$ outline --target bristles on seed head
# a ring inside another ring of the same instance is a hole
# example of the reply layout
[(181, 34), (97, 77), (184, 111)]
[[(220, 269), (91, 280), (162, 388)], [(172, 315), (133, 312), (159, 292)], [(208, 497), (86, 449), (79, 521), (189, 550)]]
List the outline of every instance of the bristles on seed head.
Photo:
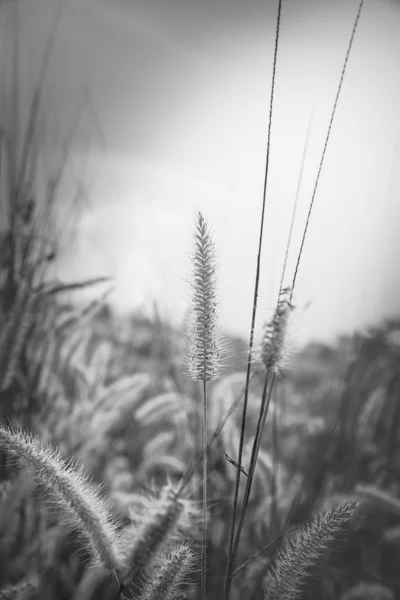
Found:
[(165, 551), (160, 556), (158, 562), (148, 575), (146, 585), (141, 596), (142, 600), (174, 600), (184, 597), (184, 591), (183, 587), (190, 582), (189, 576), (192, 575), (196, 561), (196, 554), (188, 544), (181, 542)]
[(345, 501), (322, 514), (317, 515), (312, 522), (304, 526), (296, 532), (292, 538), (284, 544), (283, 548), (276, 553), (272, 566), (266, 578), (265, 600), (276, 600), (281, 597), (287, 600), (299, 600), (305, 583), (312, 569), (316, 567), (332, 543), (342, 539), (348, 524), (357, 514), (360, 506), (359, 501)]
[(192, 290), (192, 317), (189, 326), (189, 336), (191, 344), (188, 364), (190, 377), (196, 381), (213, 381), (219, 376), (221, 365), (221, 342), (217, 327), (217, 313), (218, 305), (215, 288), (216, 278), (216, 261), (214, 244), (207, 224), (200, 211), (196, 221), (194, 237), (194, 246), (192, 256), (193, 273)]
[(173, 536), (184, 509), (182, 502), (170, 488), (166, 488), (161, 491), (159, 498), (151, 505), (141, 524), (130, 526), (121, 534), (120, 545), (120, 551), (125, 547), (125, 572), (122, 577), (123, 586), (129, 586), (134, 580), (136, 584), (142, 572), (150, 566), (158, 552)]
[(286, 338), (289, 318), (293, 307), (290, 302), (290, 288), (284, 288), (280, 293), (279, 300), (273, 316), (271, 320), (265, 323), (263, 330), (262, 339), (259, 354), (259, 360), (269, 372), (278, 372), (284, 364), (286, 357)]
[(93, 488), (84, 473), (83, 468), (67, 463), (62, 457), (60, 452), (46, 446), (42, 446), (39, 440), (29, 434), (0, 426), (0, 449), (5, 452), (9, 460), (15, 461), (17, 465), (31, 469), (34, 475), (34, 482), (44, 491), (44, 497), (50, 501), (52, 506), (64, 520), (66, 524), (70, 523), (77, 528), (92, 558), (93, 564), (102, 564), (111, 571), (115, 571), (119, 566), (119, 557), (115, 549), (115, 544), (117, 533), (117, 523), (109, 507), (109, 503)]

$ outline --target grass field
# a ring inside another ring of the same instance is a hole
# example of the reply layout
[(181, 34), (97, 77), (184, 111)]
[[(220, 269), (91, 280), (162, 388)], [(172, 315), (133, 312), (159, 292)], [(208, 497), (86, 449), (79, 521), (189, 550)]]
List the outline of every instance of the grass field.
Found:
[[(193, 216), (191, 267), (187, 318), (180, 329), (165, 321), (156, 303), (151, 314), (118, 315), (102, 291), (88, 305), (71, 301), (71, 294), (111, 283), (101, 272), (96, 279), (64, 283), (54, 275), (58, 254), (74, 233), (74, 219), (59, 218), (65, 206), (66, 165), (69, 149), (68, 139), (63, 143), (58, 166), (49, 174), (41, 169), (42, 88), (54, 40), (50, 34), (27, 121), (20, 123), (16, 33), (10, 48), (13, 68), (3, 94), (1, 139), (0, 390), (0, 598), (35, 600), (110, 600), (119, 598), (145, 600), (207, 599), (242, 600), (394, 600), (400, 597), (400, 489), (398, 479), (400, 460), (400, 317), (337, 339), (334, 344), (311, 343), (294, 352), (288, 340), (291, 319), (296, 310), (296, 283), (320, 177), (359, 20), (364, 2), (360, 2), (335, 98), (296, 265), (292, 274), (284, 268), (273, 317), (256, 330), (270, 147), (275, 75), (278, 68), (281, 5), (279, 0), (274, 45), (274, 64), (260, 229), (249, 340), (230, 336), (219, 327), (219, 273), (225, 267), (216, 260), (212, 225), (201, 212)], [(67, 209), (78, 218), (79, 181)]]

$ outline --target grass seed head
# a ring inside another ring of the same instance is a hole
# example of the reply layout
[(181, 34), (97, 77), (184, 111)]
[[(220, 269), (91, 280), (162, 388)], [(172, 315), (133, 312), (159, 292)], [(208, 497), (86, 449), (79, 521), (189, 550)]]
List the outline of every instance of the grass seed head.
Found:
[(259, 353), (259, 360), (269, 372), (278, 372), (282, 367), (286, 358), (286, 338), (289, 318), (293, 307), (290, 302), (290, 288), (284, 288), (280, 293), (279, 300), (273, 316), (271, 320), (265, 323), (263, 330), (261, 346)]
[(339, 539), (346, 526), (358, 511), (360, 503), (356, 501), (345, 501), (340, 504), (328, 510), (325, 514), (321, 514), (314, 518), (312, 522), (300, 529), (293, 536), (276, 555), (272, 569), (267, 578), (265, 593), (265, 600), (299, 600), (306, 580), (313, 568), (320, 562), (331, 543)]
[(184, 506), (173, 490), (168, 487), (161, 491), (160, 497), (155, 502), (150, 504), (148, 510), (140, 524), (128, 527), (121, 535), (121, 550), (124, 546), (126, 550), (124, 561), (126, 565), (125, 573), (122, 578), (123, 585), (127, 586), (139, 579), (144, 571), (152, 564), (156, 556), (165, 544), (172, 539), (184, 510)]
[(50, 501), (52, 506), (66, 525), (71, 523), (78, 528), (82, 538), (86, 543), (94, 564), (102, 564), (112, 572), (120, 566), (119, 557), (115, 549), (117, 524), (109, 508), (108, 504), (90, 484), (84, 475), (83, 469), (66, 463), (58, 452), (49, 447), (42, 446), (37, 439), (21, 431), (16, 431), (0, 426), (0, 449), (6, 452), (8, 456), (20, 466), (30, 468), (33, 473), (35, 482), (43, 492), (44, 498)]
[(196, 560), (196, 554), (188, 544), (184, 543), (180, 543), (168, 550), (162, 553), (157, 563), (148, 575), (147, 582), (144, 588), (141, 596), (141, 600), (176, 600), (179, 598), (184, 598), (184, 586), (189, 582), (189, 578), (193, 571)]
[(191, 285), (192, 291), (192, 316), (189, 328), (189, 336), (191, 344), (189, 355), (189, 373), (191, 378), (196, 381), (213, 381), (219, 376), (221, 365), (221, 342), (217, 326), (218, 306), (216, 291), (216, 261), (214, 244), (207, 224), (202, 214), (199, 211), (195, 228), (193, 254), (192, 252), (193, 280)]

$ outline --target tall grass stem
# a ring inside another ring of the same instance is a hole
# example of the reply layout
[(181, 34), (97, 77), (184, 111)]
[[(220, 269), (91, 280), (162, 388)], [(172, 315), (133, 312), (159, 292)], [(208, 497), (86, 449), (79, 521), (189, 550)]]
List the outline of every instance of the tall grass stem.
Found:
[(224, 585), (224, 600), (229, 600), (231, 585), (231, 574), (233, 566), (233, 549), (236, 519), (243, 451), (249, 391), (250, 375), (252, 360), (256, 316), (260, 275), (262, 245), (266, 205), (266, 195), (268, 179), (272, 120), (276, 70), (280, 27), (280, 23), (282, 0), (279, 0), (277, 17), (273, 66), (271, 89), (267, 145), (265, 171), (261, 217), (255, 282), (249, 346), (249, 350), (246, 377), (246, 383), (243, 406), (241, 430), (238, 453), (236, 477), (234, 490), (232, 514), (230, 527), (228, 551)]

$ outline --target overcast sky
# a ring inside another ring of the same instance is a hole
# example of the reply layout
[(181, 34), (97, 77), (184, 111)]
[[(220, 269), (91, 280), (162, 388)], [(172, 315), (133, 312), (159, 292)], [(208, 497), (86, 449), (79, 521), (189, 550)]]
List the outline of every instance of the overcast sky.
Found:
[[(84, 85), (88, 89), (102, 133), (88, 114), (74, 143), (73, 169), (85, 171), (91, 184), (92, 204), (80, 223), (77, 246), (62, 264), (67, 278), (104, 273), (115, 277), (114, 303), (124, 311), (153, 296), (173, 319), (179, 319), (186, 307), (184, 277), (188, 270), (187, 255), (194, 215), (199, 208), (210, 222), (219, 251), (221, 311), (222, 326), (247, 336), (250, 320), (264, 170), (277, 0), (65, 0), (46, 86), (46, 116), (54, 138), (60, 136), (75, 112)], [(316, 199), (294, 299), (298, 308), (293, 321), (298, 339), (323, 338), (399, 313), (400, 299), (399, 241), (400, 217), (400, 177), (396, 177), (400, 158), (400, 3), (388, 0), (366, 0), (350, 60)], [(280, 47), (278, 57), (260, 301), (260, 319), (269, 316), (275, 303), (305, 136), (312, 114), (311, 134), (287, 279), (291, 277), (351, 30), (359, 0), (283, 0)], [(55, 0), (26, 0), (21, 3), (23, 85), (32, 86), (55, 9)]]

